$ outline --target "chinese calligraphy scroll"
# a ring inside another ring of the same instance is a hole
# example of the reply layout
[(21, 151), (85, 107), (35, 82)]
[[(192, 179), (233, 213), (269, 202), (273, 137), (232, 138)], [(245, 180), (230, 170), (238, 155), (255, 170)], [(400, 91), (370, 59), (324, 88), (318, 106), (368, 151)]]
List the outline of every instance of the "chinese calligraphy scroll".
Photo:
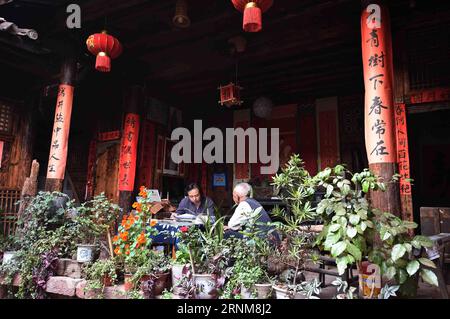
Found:
[[(395, 135), (393, 81), (393, 67), (392, 44), (389, 15), (387, 8), (378, 4), (376, 0), (367, 0), (361, 15), (361, 28), (362, 50), (365, 90), (365, 106), (364, 110), (365, 126), (365, 140), (369, 169), (387, 183), (397, 171), (397, 157)], [(376, 191), (370, 192), (370, 197), (374, 207), (383, 211), (388, 211), (393, 214), (400, 215), (400, 199), (398, 185), (394, 183), (388, 183), (385, 192)]]
[(86, 200), (90, 199), (93, 195), (94, 185), (94, 173), (95, 165), (97, 154), (97, 142), (94, 138), (90, 143), (89, 148), (88, 158), (87, 175), (86, 192), (85, 196), (85, 200)]
[(402, 214), (403, 219), (413, 221), (412, 192), (410, 178), (410, 167), (409, 154), (408, 139), (406, 117), (406, 111), (405, 104), (397, 104), (395, 108), (396, 143), (397, 147), (397, 159), (400, 177), (400, 191)]
[(393, 117), (393, 76), (392, 47), (388, 13), (386, 9), (376, 4), (369, 4), (363, 12), (361, 21), (362, 43), (364, 78), (366, 95), (365, 96), (365, 128), (366, 146), (369, 164), (376, 163), (396, 163), (395, 141)]
[(143, 124), (142, 136), (139, 166), (138, 186), (145, 186), (148, 188), (153, 188), (153, 180), (156, 157), (155, 155), (156, 143), (156, 131), (155, 124), (147, 120)]
[(136, 170), (136, 163), (139, 129), (139, 115), (131, 113), (127, 113), (125, 119), (122, 140), (121, 145), (119, 165), (119, 191), (133, 191), (134, 187)]
[(59, 86), (55, 114), (52, 138), (51, 142), (49, 159), (47, 171), (47, 179), (64, 180), (67, 159), (69, 134), (73, 100), (74, 86), (63, 84)]

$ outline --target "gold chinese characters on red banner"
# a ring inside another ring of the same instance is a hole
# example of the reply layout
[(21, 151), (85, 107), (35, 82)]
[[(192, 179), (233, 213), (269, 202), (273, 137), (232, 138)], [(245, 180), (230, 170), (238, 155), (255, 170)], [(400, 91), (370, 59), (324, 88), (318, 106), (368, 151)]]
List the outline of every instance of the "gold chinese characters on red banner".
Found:
[(361, 21), (362, 47), (365, 89), (365, 135), (367, 152), (369, 164), (378, 163), (396, 163), (395, 141), (393, 117), (393, 94), (392, 47), (388, 11), (383, 7), (376, 4), (371, 4), (363, 10)]
[(68, 148), (68, 141), (73, 100), (74, 88), (73, 86), (63, 84), (59, 86), (55, 114), (53, 131), (49, 159), (47, 174), (47, 178), (52, 179), (64, 179)]
[(139, 129), (139, 115), (130, 113), (126, 115), (125, 120), (123, 133), (121, 146), (119, 166), (119, 191), (133, 191), (134, 187), (135, 178), (136, 170), (136, 161), (138, 141)]

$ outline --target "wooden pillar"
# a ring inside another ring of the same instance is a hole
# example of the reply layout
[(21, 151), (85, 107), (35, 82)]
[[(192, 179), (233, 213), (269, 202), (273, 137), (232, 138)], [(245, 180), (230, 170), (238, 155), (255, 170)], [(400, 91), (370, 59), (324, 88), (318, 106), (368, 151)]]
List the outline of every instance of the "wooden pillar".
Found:
[(74, 85), (76, 74), (76, 63), (75, 59), (68, 55), (63, 62), (61, 70), (60, 86), (58, 90), (57, 97), (52, 138), (50, 146), (50, 150), (45, 189), (48, 191), (62, 191), (67, 159), (68, 145), (73, 99), (74, 89)]
[(139, 110), (143, 100), (143, 91), (141, 87), (137, 86), (133, 86), (126, 92), (124, 101), (125, 109), (125, 113), (123, 125), (123, 134), (121, 142), (121, 148), (120, 153), (118, 186), (119, 194), (119, 206), (123, 209), (123, 213), (126, 213), (131, 207), (133, 193), (135, 186), (136, 165), (138, 145), (140, 121)]
[(366, 149), (370, 170), (382, 178), (387, 184), (386, 192), (371, 192), (371, 199), (374, 207), (397, 215), (400, 215), (400, 207), (398, 185), (394, 183), (388, 183), (397, 171), (397, 160), (395, 134), (393, 83), (393, 66), (392, 45), (389, 14), (387, 8), (378, 1), (364, 1), (361, 19), (362, 46), (365, 90), (365, 133)]

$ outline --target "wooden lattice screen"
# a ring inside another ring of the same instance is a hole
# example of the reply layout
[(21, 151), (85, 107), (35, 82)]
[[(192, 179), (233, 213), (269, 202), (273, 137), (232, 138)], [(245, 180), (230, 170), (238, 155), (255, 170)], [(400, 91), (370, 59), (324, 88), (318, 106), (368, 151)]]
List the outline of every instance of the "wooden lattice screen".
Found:
[(16, 203), (19, 199), (20, 201), (20, 196), (21, 190), (4, 189), (0, 189), (0, 228), (3, 234), (3, 236), (7, 236), (12, 235), (15, 231), (16, 224), (19, 207)]

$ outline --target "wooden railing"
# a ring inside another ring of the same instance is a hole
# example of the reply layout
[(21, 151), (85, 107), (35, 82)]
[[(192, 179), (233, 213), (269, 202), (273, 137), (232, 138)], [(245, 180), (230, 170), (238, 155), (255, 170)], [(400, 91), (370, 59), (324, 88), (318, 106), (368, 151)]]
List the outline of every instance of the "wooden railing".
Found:
[(19, 207), (20, 206), (15, 204), (20, 200), (21, 191), (16, 189), (0, 189), (0, 226), (1, 232), (5, 237), (12, 235), (15, 231), (18, 213)]

